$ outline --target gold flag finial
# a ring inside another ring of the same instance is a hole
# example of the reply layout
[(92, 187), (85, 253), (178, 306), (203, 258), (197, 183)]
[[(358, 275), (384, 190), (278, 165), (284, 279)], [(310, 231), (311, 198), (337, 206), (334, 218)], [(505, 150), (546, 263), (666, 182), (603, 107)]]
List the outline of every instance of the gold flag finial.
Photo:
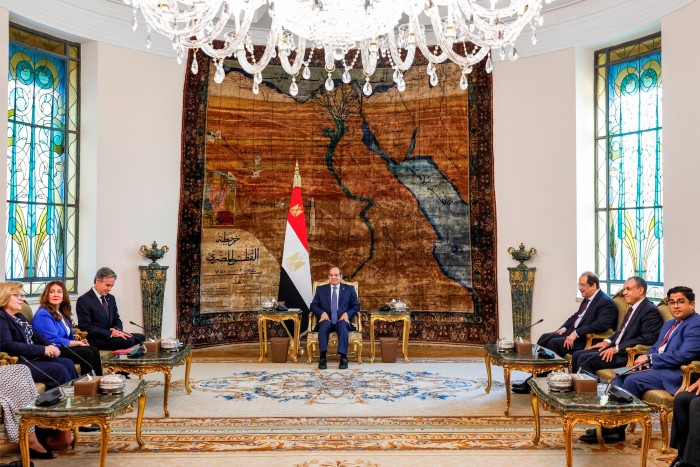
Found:
[(298, 161), (296, 161), (295, 164), (295, 168), (293, 182), (293, 187), (301, 187), (301, 178), (299, 170)]

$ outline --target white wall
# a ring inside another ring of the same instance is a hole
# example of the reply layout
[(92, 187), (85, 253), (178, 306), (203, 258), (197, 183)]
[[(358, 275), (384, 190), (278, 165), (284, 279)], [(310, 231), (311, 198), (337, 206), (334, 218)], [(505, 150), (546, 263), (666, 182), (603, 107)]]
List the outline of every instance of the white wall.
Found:
[(518, 247), (521, 242), (538, 250), (538, 255), (527, 265), (537, 268), (533, 300), (533, 322), (543, 317), (546, 321), (531, 331), (534, 337), (545, 331), (552, 331), (564, 321), (560, 316), (574, 312), (577, 275), (576, 268), (576, 122), (573, 110), (576, 98), (575, 51), (572, 49), (510, 62), (497, 62), (493, 70), (494, 105), (494, 147), (497, 217), (497, 253), (499, 313), (499, 332), (501, 336), (512, 336), (512, 306), (507, 268), (518, 265), (507, 252), (508, 247)]
[(700, 90), (696, 82), (700, 74), (700, 64), (696, 57), (697, 45), (700, 41), (700, 1), (696, 1), (666, 17), (662, 21), (663, 75), (663, 94), (664, 220), (665, 276), (667, 286), (682, 285), (693, 287), (696, 293), (700, 292), (700, 283), (697, 268), (700, 263), (700, 250), (698, 246), (698, 231), (700, 227), (700, 203), (697, 186), (700, 175), (699, 139), (700, 127)]
[(176, 249), (180, 167), (180, 136), (184, 66), (180, 66), (172, 59), (129, 50), (93, 41), (82, 46), (82, 87), (80, 225), (79, 289), (82, 293), (91, 287), (96, 269), (107, 265), (117, 273), (118, 279), (114, 290), (125, 329), (137, 330), (126, 322), (132, 320), (142, 324), (142, 306), (138, 266), (149, 264), (138, 251), (141, 245), (149, 246), (153, 240), (171, 249), (159, 263), (169, 267), (164, 304), (163, 337), (174, 336), (176, 327), (175, 286)]

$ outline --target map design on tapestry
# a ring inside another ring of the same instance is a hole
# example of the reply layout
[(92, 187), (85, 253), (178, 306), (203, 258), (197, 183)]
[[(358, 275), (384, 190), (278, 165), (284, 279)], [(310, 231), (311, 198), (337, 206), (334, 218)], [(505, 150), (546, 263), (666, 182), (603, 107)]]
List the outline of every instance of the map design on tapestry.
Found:
[[(272, 68), (257, 96), (250, 91), (251, 79), (238, 72), (230, 72), (221, 86), (210, 81), (207, 120), (206, 164), (201, 247), (201, 313), (256, 310), (262, 301), (277, 296), (286, 217), (295, 163), (300, 167), (313, 280), (325, 279), (329, 266), (340, 265), (346, 279), (360, 281), (362, 309), (377, 308), (393, 298), (405, 301), (412, 310), (473, 311), (472, 268), (468, 196), (469, 182), (467, 95), (456, 86), (428, 86), (426, 75), (416, 68), (406, 73), (407, 90), (401, 94), (383, 82), (391, 79), (390, 72), (373, 84), (374, 93), (366, 98), (354, 82), (346, 86), (338, 82), (334, 91), (326, 92), (320, 76), (301, 90), (297, 100), (285, 93), (284, 75)], [(459, 69), (448, 65), (438, 67), (442, 83), (459, 80)]]

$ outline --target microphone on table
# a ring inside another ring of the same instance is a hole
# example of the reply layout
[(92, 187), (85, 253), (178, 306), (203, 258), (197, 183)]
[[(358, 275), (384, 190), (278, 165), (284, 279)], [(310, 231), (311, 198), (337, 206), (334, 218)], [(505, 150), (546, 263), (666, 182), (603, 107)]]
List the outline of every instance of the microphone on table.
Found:
[[(597, 349), (598, 351), (594, 353), (593, 353), (581, 363), (577, 372), (577, 374), (581, 375), (581, 368), (587, 363), (595, 357), (600, 355), (604, 350), (606, 350), (611, 347), (615, 345), (612, 341), (605, 346), (599, 349)], [(584, 373), (590, 376), (595, 376), (590, 373), (591, 372), (585, 371)]]
[(77, 353), (70, 349), (70, 346), (63, 346), (63, 348), (68, 350), (71, 354), (75, 356), (81, 361), (87, 365), (87, 366), (90, 370), (91, 371), (86, 374), (88, 376), (88, 380), (92, 380), (92, 377), (96, 376), (95, 370), (94, 369), (90, 363), (88, 362)]
[(30, 360), (23, 356), (19, 357), (24, 360), (27, 365), (30, 366), (44, 375), (52, 381), (58, 386), (50, 390), (46, 391), (38, 396), (35, 401), (36, 405), (41, 406), (49, 406), (56, 405), (59, 401), (65, 397), (65, 393), (60, 383), (37, 366), (33, 364)]
[(133, 348), (131, 352), (127, 354), (127, 358), (137, 358), (141, 357), (146, 353), (147, 349), (146, 349), (144, 341), (140, 340), (138, 337), (134, 336), (134, 338), (139, 344)]
[[(606, 394), (613, 400), (617, 402), (623, 403), (627, 403), (632, 402), (633, 396), (623, 389), (613, 385), (613, 380), (608, 383), (606, 390)], [(651, 367), (651, 363), (648, 359), (643, 362), (628, 368), (624, 373), (618, 373), (618, 377), (623, 377), (637, 370)]]
[(144, 327), (132, 321), (129, 321), (129, 323), (140, 328), (146, 332), (148, 332), (148, 330)]
[[(146, 334), (147, 335), (152, 335), (152, 332), (150, 328), (147, 328), (136, 323), (132, 321), (129, 321), (129, 323), (143, 330)], [(152, 341), (156, 340), (152, 337), (149, 339)]]
[(519, 328), (517, 330), (518, 338), (520, 333), (521, 334), (529, 330), (534, 326), (537, 324), (541, 323), (545, 320), (544, 319), (540, 319), (540, 320), (536, 322), (531, 324), (531, 325)]

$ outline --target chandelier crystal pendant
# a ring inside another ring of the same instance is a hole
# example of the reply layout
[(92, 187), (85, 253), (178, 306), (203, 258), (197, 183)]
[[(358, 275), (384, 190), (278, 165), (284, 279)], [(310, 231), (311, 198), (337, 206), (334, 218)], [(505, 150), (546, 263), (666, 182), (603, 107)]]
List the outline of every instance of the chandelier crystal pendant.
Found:
[[(234, 55), (244, 70), (254, 76), (253, 91), (257, 95), (262, 79), (262, 72), (272, 59), (278, 57), (283, 68), (292, 78), (289, 92), (294, 97), (298, 92), (297, 78), (302, 67), (301, 79), (310, 79), (309, 65), (315, 50), (322, 49), (327, 75), (325, 86), (330, 92), (334, 87), (334, 74), (337, 64), (342, 71), (342, 82), (351, 82), (350, 72), (356, 65), (359, 57), (365, 81), (363, 91), (368, 97), (372, 93), (371, 79), (380, 57), (394, 68), (394, 80), (400, 93), (406, 88), (403, 73), (412, 65), (417, 49), (427, 60), (429, 81), (433, 87), (440, 81), (434, 65), (449, 60), (461, 67), (460, 88), (468, 89), (468, 76), (475, 64), (486, 58), (485, 71), (492, 72), (494, 55), (501, 59), (517, 60), (516, 40), (525, 27), (530, 26), (532, 43), (536, 43), (536, 31), (543, 23), (542, 6), (555, 0), (122, 0), (133, 9), (133, 29), (138, 28), (138, 10), (145, 20), (148, 33), (147, 46), (151, 43), (150, 32), (154, 30), (170, 39), (179, 63), (183, 60), (188, 49), (200, 50), (214, 60), (216, 70), (214, 80), (220, 84), (225, 77), (224, 59)], [(256, 59), (250, 29), (254, 19), (264, 14), (266, 8), (271, 20), (271, 24), (263, 54)], [(190, 71), (196, 75), (198, 68), (195, 58)], [(426, 24), (433, 30), (426, 33)]]

